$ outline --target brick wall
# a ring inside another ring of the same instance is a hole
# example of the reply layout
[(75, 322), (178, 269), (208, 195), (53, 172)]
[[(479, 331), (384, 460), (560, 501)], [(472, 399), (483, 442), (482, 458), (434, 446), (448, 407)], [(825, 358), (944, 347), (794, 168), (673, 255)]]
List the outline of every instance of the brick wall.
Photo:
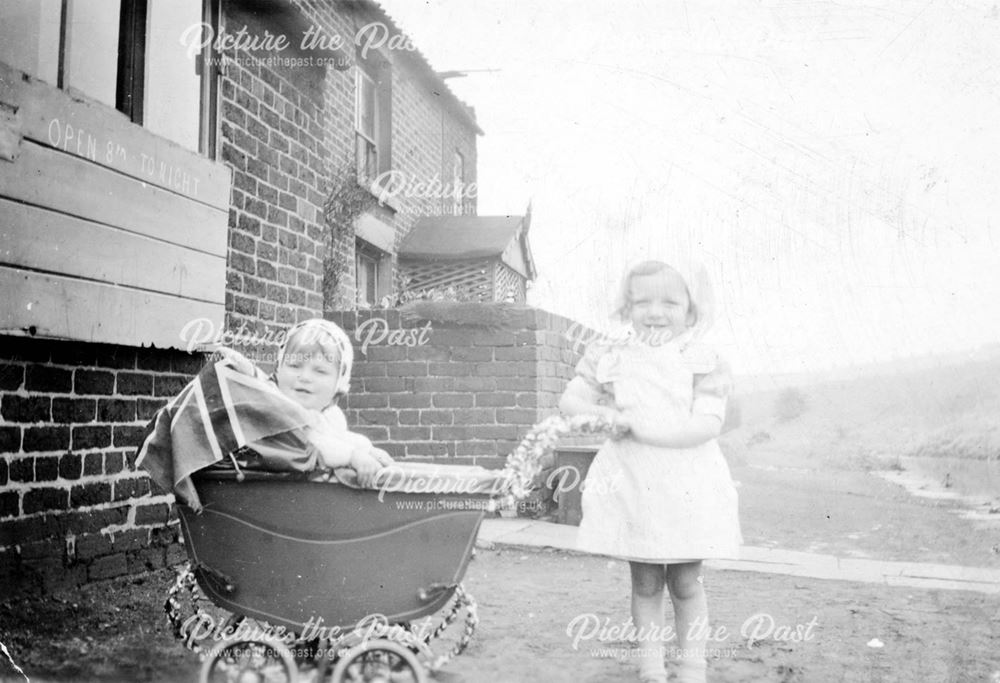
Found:
[[(151, 491), (147, 476), (129, 467), (144, 423), (202, 367), (202, 357), (179, 352), (0, 336), (0, 590), (47, 590), (160, 566), (182, 558), (169, 505), (171, 496)], [(249, 59), (245, 52), (229, 51), (229, 63), (220, 82), (220, 157), (233, 171), (226, 281), (226, 328), (273, 335), (299, 320), (321, 315), (324, 308), (324, 260), (332, 257), (342, 266), (343, 278), (331, 296), (337, 305), (354, 306), (354, 226), (330, 225), (322, 210), (338, 165), (354, 154), (354, 69), (271, 67)], [(392, 166), (410, 175), (449, 181), (455, 148), (464, 154), (468, 182), (475, 182), (476, 130), (434, 91), (411, 53), (384, 51), (392, 72)], [(352, 46), (357, 28), (381, 17), (358, 4), (295, 0), (307, 23), (341, 35)], [(397, 245), (418, 215), (438, 213), (443, 209), (438, 199), (398, 196), (395, 208), (375, 208), (374, 215), (395, 229)], [(237, 3), (224, 3), (228, 26), (256, 28), (258, 19), (237, 9)], [(266, 348), (243, 348), (251, 352), (274, 351)]]
[[(328, 225), (322, 210), (332, 179), (345, 161), (353, 162), (356, 66), (343, 71), (302, 67), (283, 68), (252, 60), (247, 52), (231, 50), (220, 88), (221, 155), (234, 172), (230, 226), (227, 296), (228, 325), (232, 327), (244, 324), (259, 332), (276, 331), (305, 318), (323, 315), (324, 256), (339, 265), (338, 285), (327, 307), (352, 308), (355, 298), (353, 226)], [(383, 50), (380, 54), (392, 71), (392, 168), (414, 178), (439, 177), (443, 183), (451, 180), (454, 150), (464, 154), (467, 182), (476, 182), (476, 131), (444, 102), (412, 62), (413, 54), (403, 50)], [(306, 23), (320, 27), (327, 35), (340, 34), (346, 46), (352, 46), (359, 28), (382, 17), (364, 12), (357, 4), (296, 1)], [(394, 208), (377, 207), (371, 212), (395, 229), (397, 246), (418, 216), (441, 213), (445, 208), (439, 199), (398, 194)], [(226, 5), (228, 26), (249, 26), (249, 32), (265, 30), (252, 15)]]
[[(343, 327), (355, 342), (356, 357), (351, 393), (346, 402), (348, 423), (396, 456), (438, 460), (457, 458), (468, 464), (498, 467), (531, 426), (557, 410), (558, 401), (579, 357), (566, 333), (573, 323), (564, 317), (519, 304), (421, 304), (419, 319), (395, 310), (341, 312), (326, 316)], [(362, 353), (373, 319), (385, 322)], [(397, 342), (413, 341), (413, 346), (388, 343), (394, 332)], [(470, 321), (470, 307), (478, 307), (481, 313), (471, 313), (479, 322)], [(426, 344), (416, 345), (424, 328)]]
[(0, 336), (0, 449), (6, 454), (0, 462), (0, 592), (48, 590), (78, 585), (87, 581), (153, 569), (183, 558), (175, 526), (169, 526), (171, 496), (152, 491), (147, 475), (132, 470), (135, 447), (146, 421), (201, 368), (202, 356), (108, 345), (58, 342)]

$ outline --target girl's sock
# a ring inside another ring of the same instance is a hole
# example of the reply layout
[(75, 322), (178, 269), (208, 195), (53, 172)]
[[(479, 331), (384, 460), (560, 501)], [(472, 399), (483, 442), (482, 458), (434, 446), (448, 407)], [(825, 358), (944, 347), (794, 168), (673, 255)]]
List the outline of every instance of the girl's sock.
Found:
[(666, 681), (665, 648), (662, 640), (665, 620), (663, 598), (665, 573), (663, 565), (653, 565), (638, 563), (630, 563), (633, 589), (631, 607), (633, 621), (639, 654), (639, 680), (660, 683)]
[(704, 657), (680, 657), (676, 681), (679, 683), (705, 683), (707, 672), (707, 662)]
[(678, 581), (671, 593), (671, 598), (675, 614), (675, 622), (678, 635), (678, 645), (680, 652), (678, 660), (678, 680), (682, 683), (704, 683), (706, 679), (707, 663), (705, 656), (708, 643), (708, 613), (707, 602), (699, 564), (694, 566), (670, 567), (673, 571), (683, 572), (684, 581)]
[(667, 673), (664, 661), (664, 656), (665, 652), (663, 647), (647, 643), (640, 645), (643, 654), (640, 656), (639, 669), (639, 677), (640, 681), (653, 683), (665, 683), (667, 679)]
[[(633, 614), (637, 613), (642, 616), (659, 615), (659, 620), (650, 619), (645, 622), (648, 626), (637, 631), (639, 636), (635, 645), (638, 649), (639, 659), (639, 677), (641, 681), (648, 681), (658, 683), (665, 683), (667, 675), (665, 664), (665, 647), (659, 636), (663, 633), (662, 598), (654, 600), (633, 597)], [(636, 602), (645, 603), (637, 606)], [(633, 623), (644, 623), (637, 620)]]
[(641, 673), (639, 679), (641, 683), (667, 683), (668, 679), (665, 669), (662, 673), (645, 674)]

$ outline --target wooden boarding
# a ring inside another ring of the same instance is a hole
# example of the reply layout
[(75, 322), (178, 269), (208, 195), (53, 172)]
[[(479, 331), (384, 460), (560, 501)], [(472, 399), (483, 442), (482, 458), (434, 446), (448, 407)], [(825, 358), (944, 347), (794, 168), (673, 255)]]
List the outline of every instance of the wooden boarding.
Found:
[(224, 303), (225, 275), (225, 255), (212, 255), (77, 218), (58, 212), (0, 199), (0, 216), (4, 217), (0, 229), (0, 241), (8, 246), (0, 253), (0, 261), (34, 270), (47, 271), (214, 303)]
[(226, 253), (228, 210), (224, 212), (200, 203), (184, 199), (149, 184), (143, 183), (80, 158), (22, 140), (20, 156), (14, 163), (0, 162), (0, 195), (74, 216), (138, 233), (223, 257)]
[[(18, 112), (21, 135), (25, 138), (60, 150), (67, 154), (80, 156), (133, 178), (185, 196), (224, 211), (229, 210), (231, 173), (228, 168), (156, 135), (129, 121), (123, 114), (80, 95), (73, 96), (0, 63), (0, 103), (8, 110)], [(182, 173), (187, 172), (189, 181), (185, 193)], [(195, 177), (198, 181), (195, 192)]]
[(231, 169), (147, 131), (108, 106), (50, 87), (0, 63), (0, 112), (4, 112), (0, 142), (0, 287), (0, 332), (93, 342), (185, 348), (179, 332), (190, 320), (206, 318), (219, 330), (225, 314), (226, 268)]
[(2, 332), (81, 340), (100, 343), (122, 343), (123, 339), (136, 340), (162, 348), (185, 348), (180, 332), (186, 322), (201, 318), (209, 320), (216, 329), (222, 329), (224, 305), (197, 301), (56, 275), (47, 275), (0, 265), (0, 290), (6, 295), (0, 322)]

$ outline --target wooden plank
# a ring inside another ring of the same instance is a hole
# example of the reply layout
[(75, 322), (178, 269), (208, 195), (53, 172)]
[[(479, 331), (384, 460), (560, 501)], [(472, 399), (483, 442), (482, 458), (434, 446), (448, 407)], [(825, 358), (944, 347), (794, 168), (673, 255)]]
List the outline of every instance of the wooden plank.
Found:
[(0, 216), (4, 217), (0, 229), (0, 242), (7, 247), (0, 249), (0, 263), (32, 269), (53, 272), (216, 303), (224, 303), (226, 261), (224, 256), (214, 256), (40, 208), (0, 199)]
[(201, 318), (209, 320), (216, 330), (220, 329), (224, 319), (224, 306), (121, 287), (0, 266), (0, 290), (6, 294), (0, 302), (0, 326), (5, 333), (32, 333), (38, 337), (71, 339), (99, 343), (123, 344), (136, 346), (153, 344), (159, 348), (185, 348), (180, 332), (189, 321)]
[(228, 212), (230, 198), (231, 170), (223, 164), (211, 160), (161, 137), (128, 120), (123, 114), (78, 93), (71, 95), (0, 63), (0, 105), (19, 113), (21, 134), (26, 138), (159, 187), (164, 190), (190, 198)]
[(0, 106), (0, 160), (4, 161), (13, 162), (17, 157), (19, 153), (19, 148), (22, 137), (21, 132), (21, 123), (18, 114)]
[(80, 218), (113, 226), (220, 256), (226, 255), (228, 210), (224, 211), (179, 196), (68, 154), (27, 141), (22, 141), (20, 157), (12, 163), (0, 162), (0, 195), (66, 213)]

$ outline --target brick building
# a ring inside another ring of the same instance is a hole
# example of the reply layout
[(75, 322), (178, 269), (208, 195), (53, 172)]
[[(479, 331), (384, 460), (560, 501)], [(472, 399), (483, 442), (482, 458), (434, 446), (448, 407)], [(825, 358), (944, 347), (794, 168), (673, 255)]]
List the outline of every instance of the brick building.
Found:
[(163, 566), (181, 558), (169, 495), (151, 489), (147, 476), (129, 467), (142, 426), (204, 363), (194, 342), (230, 341), (235, 330), (267, 340), (297, 320), (375, 304), (398, 294), (397, 249), (418, 216), (475, 213), (476, 141), (481, 132), (471, 109), (460, 101), (374, 1), (126, 0), (86, 4), (9, 0), (0, 5), (0, 230), (3, 234), (0, 352), (0, 590), (42, 591)]

